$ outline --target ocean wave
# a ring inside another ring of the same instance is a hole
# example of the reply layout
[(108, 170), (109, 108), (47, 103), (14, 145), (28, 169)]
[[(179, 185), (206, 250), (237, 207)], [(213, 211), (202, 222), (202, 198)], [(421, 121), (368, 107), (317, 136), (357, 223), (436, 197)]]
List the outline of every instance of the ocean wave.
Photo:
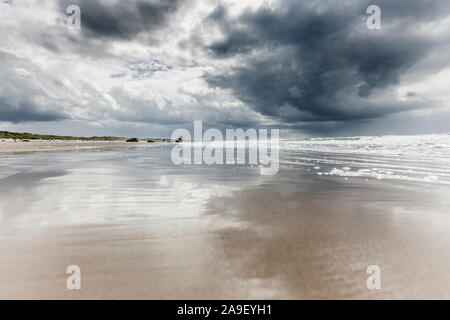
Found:
[(430, 184), (450, 184), (450, 134), (436, 134), (434, 135), (399, 136), (384, 136), (340, 138), (315, 138), (307, 140), (289, 141), (282, 141), (280, 148), (282, 152), (281, 163), (287, 165), (297, 165), (308, 166), (310, 171), (320, 176), (334, 176), (348, 178), (355, 178), (400, 180)]

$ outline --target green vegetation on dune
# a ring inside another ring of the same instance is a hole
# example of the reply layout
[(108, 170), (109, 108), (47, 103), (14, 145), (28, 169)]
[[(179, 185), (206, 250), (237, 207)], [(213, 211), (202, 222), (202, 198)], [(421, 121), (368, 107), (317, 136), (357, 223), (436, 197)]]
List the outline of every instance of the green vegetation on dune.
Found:
[(121, 137), (105, 136), (99, 137), (95, 136), (91, 137), (80, 137), (68, 136), (48, 135), (44, 135), (28, 133), (17, 133), (5, 131), (0, 131), (0, 139), (8, 139), (31, 140), (71, 140), (94, 141), (123, 141), (128, 138)]

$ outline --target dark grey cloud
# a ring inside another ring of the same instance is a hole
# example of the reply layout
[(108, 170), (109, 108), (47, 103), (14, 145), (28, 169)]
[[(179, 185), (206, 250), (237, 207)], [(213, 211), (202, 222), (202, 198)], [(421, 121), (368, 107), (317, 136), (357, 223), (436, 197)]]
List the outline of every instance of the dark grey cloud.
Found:
[(143, 32), (150, 34), (166, 26), (170, 20), (171, 15), (175, 13), (180, 4), (180, 0), (160, 0), (156, 1), (148, 0), (127, 0), (110, 2), (98, 0), (65, 0), (60, 2), (61, 10), (64, 12), (69, 5), (77, 5), (81, 8), (82, 26), (82, 31), (88, 38), (113, 38), (127, 40), (132, 39)]
[[(205, 78), (211, 87), (231, 89), (235, 96), (262, 114), (286, 123), (309, 122), (352, 121), (382, 118), (394, 113), (433, 106), (433, 102), (417, 99), (399, 100), (394, 92), (403, 74), (440, 45), (442, 40), (416, 33), (414, 28), (408, 28), (413, 24), (429, 23), (448, 16), (450, 12), (450, 3), (437, 0), (422, 1), (418, 0), (381, 1), (357, 1), (341, 3), (334, 1), (295, 1), (285, 0), (276, 8), (261, 8), (255, 11), (249, 11), (231, 19), (225, 7), (218, 7), (209, 17), (207, 22), (217, 25), (225, 38), (206, 47), (212, 57), (219, 59), (230, 59), (240, 62), (228, 70), (206, 74)], [(383, 30), (367, 30), (366, 25), (366, 10), (370, 3), (381, 6)]]
[(0, 96), (0, 122), (5, 121), (16, 123), (24, 122), (45, 121), (52, 121), (66, 119), (67, 117), (62, 114), (57, 112), (53, 110), (46, 110), (38, 106), (30, 99), (26, 97), (22, 96), (8, 97)]
[(16, 123), (32, 121), (32, 122), (39, 121), (50, 121), (61, 120), (67, 118), (61, 114), (51, 110), (41, 110), (37, 108), (34, 102), (30, 100), (25, 97), (16, 97), (14, 98), (10, 97), (6, 98), (4, 97), (0, 97), (0, 121), (6, 121)]
[[(0, 69), (0, 122), (6, 121), (16, 123), (34, 121), (52, 121), (66, 119), (68, 116), (61, 107), (56, 104), (54, 100), (42, 87), (43, 82), (48, 82), (48, 79), (44, 79), (39, 75), (40, 71), (37, 68), (26, 61), (9, 54), (0, 51), (0, 61), (2, 65)], [(51, 85), (57, 86), (59, 85), (55, 82)]]

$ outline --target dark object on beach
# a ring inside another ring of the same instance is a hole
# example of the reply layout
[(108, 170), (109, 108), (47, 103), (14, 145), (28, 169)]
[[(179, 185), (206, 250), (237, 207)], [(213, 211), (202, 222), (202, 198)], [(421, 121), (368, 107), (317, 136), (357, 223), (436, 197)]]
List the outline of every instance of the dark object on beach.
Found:
[(174, 141), (177, 143), (180, 143), (184, 140), (182, 139), (184, 138), (180, 137)]
[(29, 142), (31, 141), (27, 139), (23, 139), (25, 140), (22, 140), (22, 142)]
[(147, 143), (153, 143), (156, 141), (154, 140), (149, 139), (148, 141), (147, 139)]
[(127, 142), (138, 142), (138, 139), (136, 138), (131, 138), (127, 140), (125, 141)]
[(161, 140), (164, 142), (172, 142), (172, 140), (170, 139), (165, 139), (165, 138)]

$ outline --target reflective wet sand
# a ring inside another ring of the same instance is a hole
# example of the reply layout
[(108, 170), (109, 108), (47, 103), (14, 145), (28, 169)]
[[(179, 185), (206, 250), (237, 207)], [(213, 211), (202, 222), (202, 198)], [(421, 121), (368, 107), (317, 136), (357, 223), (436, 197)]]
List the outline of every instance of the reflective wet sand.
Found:
[[(8, 140), (2, 139), (6, 141), (0, 141), (0, 153), (36, 152), (49, 151), (60, 151), (64, 150), (68, 151), (75, 150), (92, 149), (118, 147), (129, 147), (130, 143), (123, 141), (73, 141), (51, 140), (33, 140), (26, 142), (19, 140)], [(148, 144), (145, 140), (133, 144), (137, 145)]]
[[(175, 299), (253, 298), (318, 299), (450, 298), (450, 211), (449, 187), (445, 185), (372, 179), (319, 176), (308, 166), (281, 165), (279, 175), (260, 177), (258, 168), (238, 166), (175, 166), (170, 163), (170, 149), (167, 145), (116, 150), (22, 154), (0, 157), (0, 298), (84, 299), (89, 298), (152, 298)], [(66, 266), (80, 265), (82, 272), (82, 290), (66, 290)], [(366, 269), (370, 264), (381, 267), (381, 290), (368, 290)]]

